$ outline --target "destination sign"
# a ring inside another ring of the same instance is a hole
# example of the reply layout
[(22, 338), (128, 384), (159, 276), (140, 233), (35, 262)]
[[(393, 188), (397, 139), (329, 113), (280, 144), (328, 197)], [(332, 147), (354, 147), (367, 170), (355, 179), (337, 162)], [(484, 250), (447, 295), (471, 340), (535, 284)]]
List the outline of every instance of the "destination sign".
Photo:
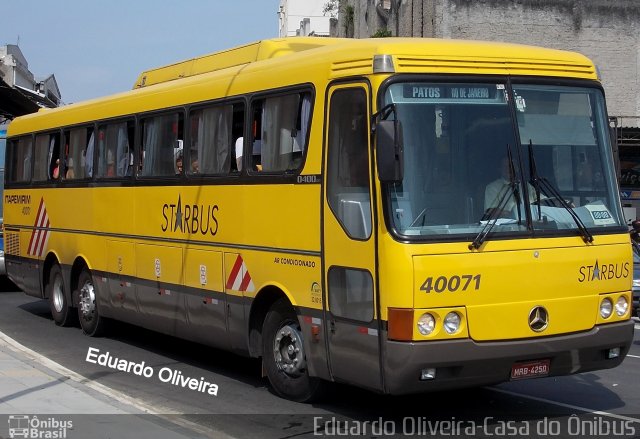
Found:
[(496, 94), (497, 90), (495, 85), (491, 86), (479, 85), (472, 84), (466, 85), (447, 85), (421, 84), (413, 83), (413, 84), (403, 84), (403, 98), (408, 99), (413, 99), (428, 100), (432, 99), (449, 100), (472, 101), (479, 101), (486, 100), (495, 101), (498, 96)]

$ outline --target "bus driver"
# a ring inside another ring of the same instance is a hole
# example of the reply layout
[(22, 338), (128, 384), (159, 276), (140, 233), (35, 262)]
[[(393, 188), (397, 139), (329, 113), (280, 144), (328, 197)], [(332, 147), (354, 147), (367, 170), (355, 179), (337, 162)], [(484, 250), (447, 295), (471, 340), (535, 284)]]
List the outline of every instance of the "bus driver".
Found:
[[(517, 199), (514, 193), (506, 195), (505, 200), (501, 199), (506, 191), (511, 191), (511, 186), (513, 179), (511, 173), (512, 171), (508, 157), (504, 156), (501, 160), (500, 169), (500, 176), (495, 180), (489, 183), (485, 189), (485, 216), (489, 215), (493, 210), (498, 209), (501, 201), (503, 202), (503, 206), (498, 217), (509, 218), (513, 217), (513, 212), (516, 206)], [(529, 182), (528, 184), (529, 202), (530, 204), (536, 201), (536, 192)]]

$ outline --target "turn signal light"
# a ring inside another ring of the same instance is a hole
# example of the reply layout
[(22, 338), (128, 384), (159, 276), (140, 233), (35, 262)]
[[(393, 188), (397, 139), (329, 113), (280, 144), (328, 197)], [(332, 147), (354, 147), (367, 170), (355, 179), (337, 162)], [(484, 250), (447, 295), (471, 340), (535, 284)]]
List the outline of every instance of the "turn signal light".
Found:
[(414, 324), (413, 319), (414, 313), (413, 309), (388, 308), (388, 338), (391, 340), (408, 341), (412, 340)]

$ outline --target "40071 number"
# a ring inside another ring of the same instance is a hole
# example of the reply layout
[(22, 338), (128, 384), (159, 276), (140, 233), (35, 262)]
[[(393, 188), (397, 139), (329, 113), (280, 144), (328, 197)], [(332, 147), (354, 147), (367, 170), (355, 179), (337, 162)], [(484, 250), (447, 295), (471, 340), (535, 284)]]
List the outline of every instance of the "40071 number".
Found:
[(435, 277), (427, 277), (419, 289), (428, 293), (434, 291), (440, 293), (445, 291), (454, 292), (459, 291), (476, 290), (480, 290), (481, 277), (480, 273), (475, 275), (456, 275), (449, 277), (443, 276)]

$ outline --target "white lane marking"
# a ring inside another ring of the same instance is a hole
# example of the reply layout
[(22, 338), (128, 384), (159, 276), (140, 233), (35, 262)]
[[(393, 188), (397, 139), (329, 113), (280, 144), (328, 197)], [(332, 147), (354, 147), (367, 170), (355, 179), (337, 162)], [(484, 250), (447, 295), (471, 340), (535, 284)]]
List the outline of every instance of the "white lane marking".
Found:
[(628, 354), (625, 356), (635, 358), (640, 358), (640, 356)]
[(490, 387), (486, 387), (488, 389), (511, 396), (520, 397), (563, 407), (575, 410), (598, 415), (605, 416), (635, 423), (640, 423), (640, 419), (629, 417), (608, 412), (595, 410), (588, 408), (574, 405), (551, 400), (544, 398), (524, 394), (507, 390)]
[(634, 324), (634, 328), (640, 330), (640, 325), (638, 324)]
[[(3, 342), (6, 346), (57, 373), (94, 390), (110, 398), (138, 409), (146, 413), (154, 415), (182, 415), (185, 413), (180, 413), (163, 406), (150, 404), (139, 399), (125, 394), (89, 379), (30, 349), (0, 331), (0, 342)], [(230, 437), (219, 431), (216, 431), (185, 419), (174, 416), (162, 416), (162, 419), (190, 430), (205, 435), (205, 437)]]

